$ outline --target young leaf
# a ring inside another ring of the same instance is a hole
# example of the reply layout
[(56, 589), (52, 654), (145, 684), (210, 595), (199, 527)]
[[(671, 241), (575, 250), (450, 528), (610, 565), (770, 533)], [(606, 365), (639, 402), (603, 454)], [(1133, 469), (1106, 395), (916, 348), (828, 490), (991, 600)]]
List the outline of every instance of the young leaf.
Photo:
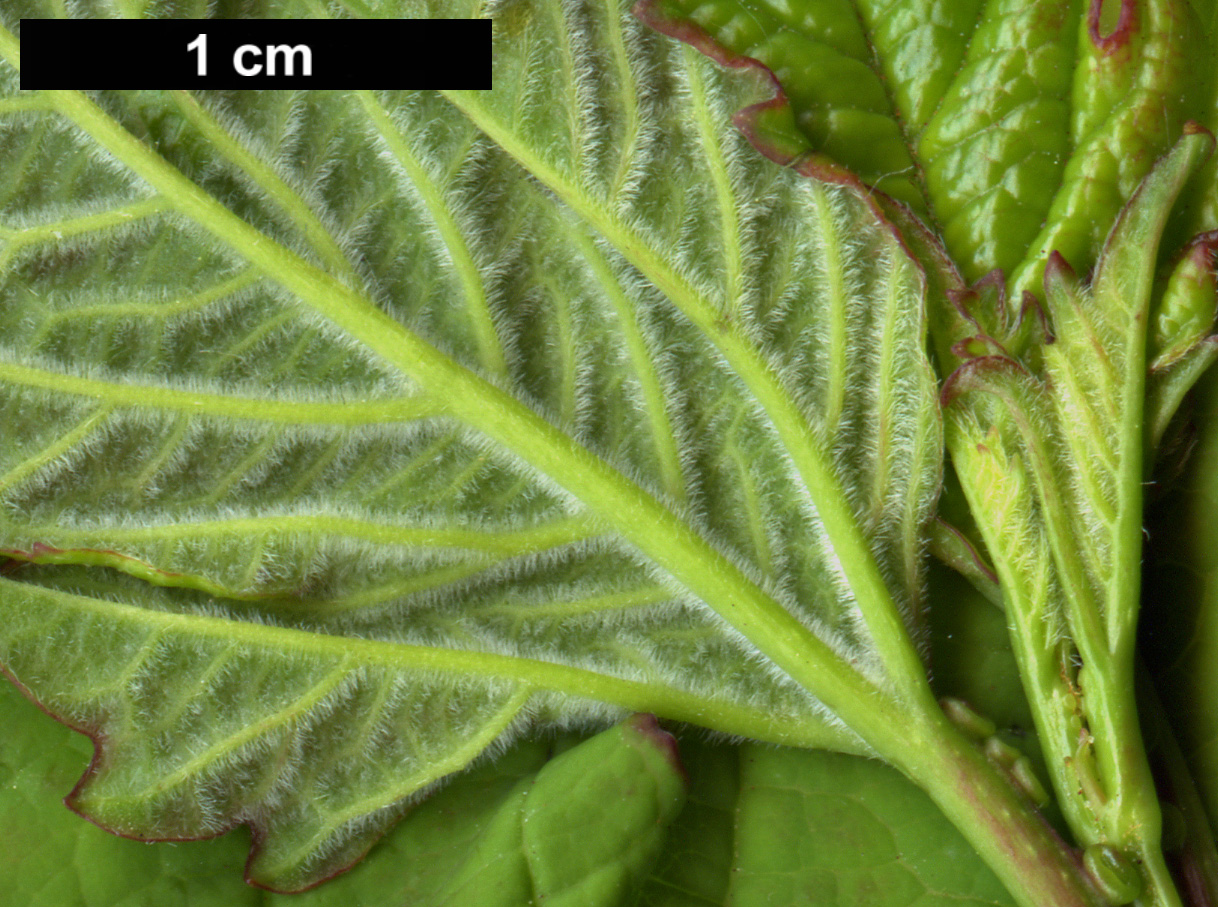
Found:
[(1060, 803), (1077, 838), (1088, 847), (1086, 865), (1103, 889), (1119, 900), (1133, 886), (1152, 903), (1178, 903), (1160, 848), (1160, 808), (1143, 750), (1134, 699), (1134, 645), (1141, 585), (1146, 329), (1157, 246), (1174, 198), (1213, 147), (1213, 137), (1194, 126), (1143, 182), (1114, 227), (1089, 285), (1083, 285), (1055, 252), (1045, 274), (1046, 301), (1054, 338), (1044, 346), (1042, 373), (1006, 355), (1001, 347), (968, 360), (947, 382), (949, 442), (957, 472), (1001, 580), (1029, 699), (1037, 716)]
[[(821, 83), (824, 68), (798, 66), (815, 44), (848, 53), (842, 35), (857, 31), (867, 52), (858, 59), (892, 84), (890, 120), (902, 130), (924, 182), (921, 200), (896, 192), (924, 221), (879, 196), (876, 204), (900, 227), (924, 264), (937, 305), (936, 344), (944, 367), (966, 360), (947, 385), (949, 450), (1001, 584), (1025, 683), (1062, 803), (1077, 838), (1095, 847), (1087, 869), (1112, 898), (1125, 898), (1115, 868), (1133, 866), (1107, 842), (1137, 851), (1152, 903), (1177, 902), (1158, 847), (1159, 816), (1133, 708), (1133, 638), (1138, 603), (1144, 449), (1154, 450), (1184, 393), (1212, 358), (1213, 284), (1208, 262), (1186, 259), (1154, 311), (1150, 305), (1155, 256), (1172, 203), (1213, 142), (1196, 123), (1184, 123), (1185, 140), (1146, 176), (1108, 238), (1089, 289), (1076, 279), (1066, 259), (1093, 262), (1113, 216), (1162, 146), (1151, 117), (1205, 114), (1213, 86), (1204, 80), (1184, 91), (1186, 60), (1204, 57), (1197, 42), (1214, 10), (1182, 3), (1092, 4), (1081, 15), (1065, 4), (986, 9), (973, 32), (951, 30), (938, 43), (964, 42), (980, 66), (963, 64), (928, 119), (921, 117), (916, 93), (941, 76), (938, 58), (901, 56), (910, 47), (934, 40), (941, 15), (931, 4), (856, 5), (857, 18), (834, 19), (826, 2), (794, 8), (764, 5), (760, 16), (733, 16), (737, 4), (657, 0), (639, 5), (647, 20), (727, 63), (766, 70), (778, 90), (772, 101), (742, 110), (737, 119), (763, 152), (814, 177), (850, 184), (876, 181), (864, 160), (826, 161), (814, 135), (799, 136), (790, 124), (849, 103)], [(1053, 127), (1030, 130), (1007, 118), (1010, 107), (1036, 111), (1046, 99), (1071, 115), (1070, 159), (1061, 173), (1031, 179), (1023, 150), (1053, 133)], [(981, 208), (956, 221), (956, 192), (1002, 195), (1016, 185), (1058, 191), (1055, 200), (1034, 212), (1039, 236), (1022, 236), (1018, 214)], [(1061, 79), (1069, 67), (1053, 55), (1072, 44), (1071, 24), (1082, 28), (1072, 94), (1038, 79)], [(1150, 395), (1146, 400), (1146, 324), (1156, 316)], [(1033, 296), (1045, 257), (1046, 318)], [(1010, 284), (1019, 306), (1005, 306), (1007, 283), (996, 268), (1016, 269)], [(972, 548), (962, 539), (953, 559), (966, 565)], [(994, 133), (982, 119), (996, 110), (1004, 124)], [(966, 290), (955, 263), (967, 276), (984, 278)], [(1043, 347), (1027, 347), (1037, 330), (1046, 337)], [(1197, 205), (1176, 220), (1195, 223)], [(998, 306), (987, 308), (986, 291), (996, 291)]]
[[(1215, 5), (1177, 0), (1042, 3), (958, 2), (947, 5), (916, 0), (877, 2), (740, 3), (736, 0), (644, 0), (640, 7), (650, 21), (724, 57), (750, 57), (769, 67), (780, 85), (779, 101), (742, 111), (739, 118), (761, 149), (784, 162), (797, 157), (831, 180), (869, 184), (909, 206), (937, 231), (969, 283), (999, 267), (1008, 275), (1015, 300), (1026, 290), (1039, 292), (1046, 256), (1056, 250), (1080, 272), (1090, 267), (1123, 204), (1190, 118), (1210, 123), (1214, 107), (1213, 67), (1202, 64), (1213, 52)], [(1186, 221), (1195, 223), (1213, 213), (1211, 170)]]

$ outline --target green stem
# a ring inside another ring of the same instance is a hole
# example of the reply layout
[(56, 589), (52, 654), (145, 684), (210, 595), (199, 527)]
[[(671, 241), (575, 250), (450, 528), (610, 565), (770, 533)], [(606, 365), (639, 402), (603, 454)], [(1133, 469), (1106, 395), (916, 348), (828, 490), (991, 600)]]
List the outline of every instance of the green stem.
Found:
[(1104, 903), (1087, 880), (1076, 854), (1054, 831), (1006, 775), (985, 757), (975, 744), (941, 716), (920, 740), (908, 741), (898, 766), (927, 792), (1001, 880), (1021, 907), (1095, 907)]
[(1205, 907), (1218, 904), (1218, 848), (1203, 804), (1178, 743), (1167, 720), (1164, 708), (1155, 691), (1152, 679), (1144, 664), (1139, 660), (1137, 674), (1138, 708), (1143, 720), (1148, 752), (1161, 800), (1169, 809), (1178, 809), (1183, 826), (1183, 841), (1164, 841), (1164, 849), (1175, 870), (1174, 874), (1188, 904)]

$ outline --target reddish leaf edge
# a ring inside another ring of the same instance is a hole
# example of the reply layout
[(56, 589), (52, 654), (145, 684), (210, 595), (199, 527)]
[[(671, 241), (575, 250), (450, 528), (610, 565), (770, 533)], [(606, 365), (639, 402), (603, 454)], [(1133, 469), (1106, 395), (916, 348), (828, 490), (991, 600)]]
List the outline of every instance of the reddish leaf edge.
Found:
[(850, 189), (865, 202), (878, 222), (893, 238), (926, 279), (928, 268), (933, 268), (944, 286), (964, 288), (964, 280), (938, 234), (906, 205), (866, 182), (854, 172), (828, 156), (809, 148), (781, 144), (768, 138), (759, 124), (763, 117), (792, 106), (776, 74), (761, 61), (729, 49), (699, 24), (688, 19), (675, 16), (662, 8), (663, 0), (638, 0), (631, 9), (636, 18), (660, 34), (683, 42), (722, 66), (754, 73), (772, 94), (769, 98), (743, 108), (733, 115), (732, 122), (756, 150), (766, 158), (805, 177)]
[(1134, 0), (1120, 0), (1120, 9), (1113, 30), (1107, 35), (1101, 34), (1101, 15), (1105, 0), (1090, 0), (1088, 11), (1088, 36), (1093, 45), (1105, 56), (1110, 56), (1128, 45), (1135, 30), (1137, 10)]
[(251, 837), (251, 845), (243, 869), (243, 881), (253, 887), (279, 894), (292, 894), (304, 892), (320, 886), (357, 866), (384, 835), (371, 842), (368, 848), (351, 862), (306, 887), (295, 889), (275, 888), (257, 881), (252, 875), (251, 868), (264, 846), (266, 833), (257, 819), (234, 820), (211, 833), (194, 835), (146, 836), (108, 825), (88, 813), (79, 803), (79, 799), (93, 779), (102, 772), (108, 737), (101, 728), (76, 723), (47, 706), (4, 664), (0, 662), (0, 673), (43, 713), (65, 727), (89, 738), (93, 745), (93, 754), (87, 767), (68, 794), (62, 798), (63, 804), (77, 816), (105, 832), (119, 838), (144, 843), (184, 843), (213, 840), (222, 837), (242, 826), (248, 827)]
[[(421, 797), (406, 803), (402, 816), (369, 842), (368, 846), (354, 858), (309, 885), (297, 888), (278, 888), (259, 881), (253, 876), (252, 868), (264, 847), (267, 836), (263, 821), (258, 816), (235, 819), (212, 832), (194, 835), (144, 836), (126, 829), (110, 826), (91, 815), (79, 802), (90, 783), (104, 770), (108, 739), (102, 727), (77, 723), (48, 706), (1, 661), (0, 675), (16, 687), (21, 694), (44, 714), (70, 730), (88, 737), (93, 745), (93, 754), (86, 769), (62, 801), (69, 810), (92, 825), (116, 837), (142, 843), (185, 843), (218, 839), (242, 826), (249, 828), (251, 844), (242, 872), (243, 881), (252, 887), (278, 894), (297, 894), (315, 889), (356, 868), (408, 812), (441, 790), (446, 782), (468, 770), (470, 766), (448, 775)], [(636, 734), (640, 741), (655, 748), (688, 788), (689, 775), (680, 756), (678, 741), (674, 735), (662, 727), (656, 716), (648, 713), (636, 713), (621, 723)]]

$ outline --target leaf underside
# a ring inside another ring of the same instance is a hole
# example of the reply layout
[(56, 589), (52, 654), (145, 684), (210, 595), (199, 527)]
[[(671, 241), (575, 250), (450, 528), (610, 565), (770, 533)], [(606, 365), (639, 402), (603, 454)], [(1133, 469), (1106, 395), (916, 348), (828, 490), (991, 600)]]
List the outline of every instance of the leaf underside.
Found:
[[(529, 799), (547, 798), (557, 807), (572, 800), (568, 788), (586, 789), (589, 774), (610, 781), (630, 736), (617, 735), (613, 753), (567, 761), (568, 769), (539, 789), (540, 773), (578, 742), (569, 736), (520, 742), (496, 760), (458, 778), (403, 820), (356, 870), (308, 892), (282, 896), (244, 885), (237, 872), (249, 839), (240, 830), (213, 841), (154, 847), (108, 835), (59, 807), (59, 797), (87, 761), (88, 741), (47, 720), (13, 688), (0, 687), (0, 780), (7, 792), (0, 805), (6, 860), (0, 862), (0, 883), (12, 904), (24, 907), (136, 907), (169, 901), (199, 907), (344, 907), (353, 903), (396, 903), (432, 907), (443, 903), (451, 879), (478, 866), (477, 854), (492, 822), (506, 813), (523, 820), (516, 803), (522, 785), (530, 788)], [(807, 893), (812, 903), (841, 907), (917, 903), (930, 907), (1010, 904), (1000, 886), (936, 808), (897, 773), (879, 762), (817, 751), (778, 749), (762, 745), (710, 745), (688, 737), (681, 740), (682, 760), (689, 771), (689, 799), (672, 827), (652, 875), (633, 891), (647, 907), (702, 907), (767, 903), (769, 883), (778, 871), (784, 884)], [(585, 818), (602, 822), (629, 800), (600, 789), (593, 803), (583, 802)], [(770, 808), (805, 823), (800, 836), (812, 846), (798, 846), (782, 827), (763, 821)], [(566, 838), (566, 846), (582, 858), (588, 846), (583, 836)], [(483, 864), (488, 876), (505, 865), (504, 850)], [(737, 815), (757, 818), (740, 826), (742, 846), (736, 847)], [(532, 812), (528, 825), (545, 827), (546, 816)], [(569, 815), (556, 830), (571, 830)]]
[(0, 663), (47, 710), (96, 739), (97, 758), (70, 802), (100, 825), (140, 838), (196, 838), (245, 822), (255, 828), (251, 880), (284, 891), (308, 887), (351, 864), (425, 791), (530, 728), (598, 726), (637, 710), (777, 743), (866, 750), (784, 666), (774, 626), (803, 639), (823, 662), (885, 690), (888, 682), (853, 588), (871, 568), (916, 631), (921, 591), (919, 530), (936, 497), (942, 446), (916, 269), (862, 201), (768, 165), (729, 126), (729, 112), (758, 98), (765, 85), (742, 83), (617, 12), (555, 2), (497, 7), (494, 93), (19, 92), (12, 54), (0, 71), (0, 421), (0, 553)]

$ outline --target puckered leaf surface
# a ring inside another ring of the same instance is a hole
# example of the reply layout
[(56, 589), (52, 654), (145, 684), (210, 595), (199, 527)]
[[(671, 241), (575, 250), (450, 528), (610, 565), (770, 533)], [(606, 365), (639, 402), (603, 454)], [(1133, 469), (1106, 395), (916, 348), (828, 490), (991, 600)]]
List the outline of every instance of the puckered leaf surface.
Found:
[[(792, 2), (725, 0), (643, 0), (641, 6), (658, 26), (720, 56), (749, 57), (774, 72), (784, 100), (743, 110), (740, 121), (765, 151), (780, 159), (802, 158), (824, 176), (869, 184), (908, 205), (935, 229), (969, 281), (1000, 267), (1011, 280), (1017, 299), (1024, 289), (1038, 292), (1047, 255), (1057, 250), (1080, 272), (1090, 268), (1126, 199), (1191, 117), (1214, 127), (1217, 82), (1212, 65), (1218, 10), (1210, 0), (1007, 2), (1003, 0), (796, 0)], [(1216, 219), (1213, 164), (1198, 179), (1171, 248)]]
[(600, 724), (633, 709), (777, 743), (869, 750), (837, 717), (882, 716), (921, 669), (902, 625), (919, 626), (919, 531), (936, 495), (941, 449), (933, 376), (925, 359), (920, 273), (863, 202), (757, 160), (727, 116), (764, 93), (648, 31), (625, 12), (556, 2), (496, 6), (495, 91), (450, 94), (344, 93), (19, 92), (17, 41), (2, 31), (0, 197), (0, 550), (10, 558), (0, 582), (0, 663), (50, 712), (96, 738), (97, 756), (71, 804), (101, 825), (131, 836), (180, 839), (253, 825), (252, 880), (275, 889), (306, 888), (350, 864), (424, 791), (531, 727)]

